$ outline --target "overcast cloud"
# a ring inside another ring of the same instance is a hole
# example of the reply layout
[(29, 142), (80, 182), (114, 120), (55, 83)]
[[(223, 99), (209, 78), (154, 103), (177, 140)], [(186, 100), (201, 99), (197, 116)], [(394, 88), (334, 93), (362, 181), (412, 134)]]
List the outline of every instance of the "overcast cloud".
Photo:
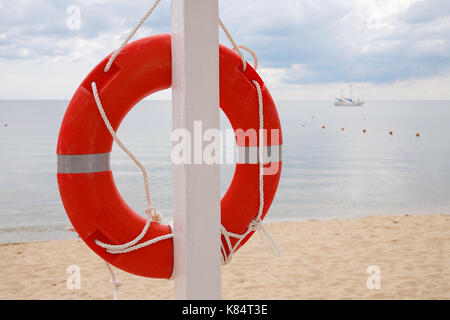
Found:
[[(258, 0), (220, 0), (220, 15), (238, 42), (251, 47), (258, 55), (262, 72), (268, 85), (285, 98), (311, 98), (300, 91), (308, 89), (312, 96), (328, 89), (333, 97), (337, 83), (353, 81), (379, 97), (384, 93), (399, 98), (409, 98), (402, 93), (402, 87), (427, 86), (434, 87), (423, 98), (450, 98), (445, 89), (450, 83), (450, 1), (446, 0), (346, 0), (282, 0), (278, 1)], [(0, 71), (0, 98), (68, 98), (82, 79), (97, 62), (119, 45), (121, 41), (154, 1), (84, 0), (65, 1), (59, 0), (0, 0)], [(136, 38), (162, 32), (170, 32), (170, 0), (163, 1), (138, 34)], [(68, 17), (67, 8), (71, 5), (77, 5), (81, 11), (81, 29), (69, 30), (65, 24)], [(26, 92), (19, 91), (18, 83)], [(221, 35), (222, 42), (227, 43), (226, 39)]]

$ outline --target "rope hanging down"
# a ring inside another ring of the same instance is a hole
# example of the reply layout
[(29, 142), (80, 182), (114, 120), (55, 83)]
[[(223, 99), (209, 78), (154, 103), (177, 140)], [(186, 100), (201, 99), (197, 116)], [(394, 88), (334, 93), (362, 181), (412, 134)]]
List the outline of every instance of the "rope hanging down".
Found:
[[(248, 234), (254, 231), (258, 231), (265, 244), (270, 247), (275, 255), (281, 255), (282, 251), (281, 248), (267, 229), (263, 226), (261, 217), (262, 217), (264, 206), (264, 177), (263, 173), (264, 167), (264, 155), (262, 146), (264, 145), (264, 136), (263, 132), (264, 128), (263, 104), (263, 100), (261, 88), (257, 81), (253, 80), (253, 83), (257, 89), (259, 110), (259, 139), (258, 143), (259, 147), (258, 151), (259, 153), (259, 209), (256, 218), (252, 220), (247, 229), (247, 231), (242, 234), (238, 234), (229, 232), (221, 224), (221, 230), (222, 234), (225, 238), (229, 253), (228, 256), (226, 252), (225, 247), (222, 242), (222, 264), (228, 264), (232, 259), (234, 252), (239, 245)], [(238, 239), (234, 246), (231, 245), (231, 237)]]
[[(110, 273), (111, 277), (110, 282), (113, 287), (113, 300), (118, 300), (118, 290), (121, 285), (121, 283), (118, 278), (117, 278), (113, 269), (111, 265), (105, 260), (104, 259), (105, 265), (106, 265), (108, 270)], [(72, 232), (76, 233), (76, 230), (72, 227), (66, 227), (65, 229)]]
[(118, 289), (121, 285), (121, 282), (117, 279), (113, 270), (110, 264), (106, 261), (105, 262), (105, 263), (111, 275), (110, 283), (112, 284), (113, 288), (113, 300), (118, 300)]
[(123, 42), (119, 48), (113, 54), (110, 58), (106, 66), (105, 67), (104, 72), (108, 72), (113, 62), (117, 56), (131, 39), (146, 20), (152, 13), (156, 8), (160, 2), (162, 0), (156, 0), (152, 6), (145, 14)]
[[(148, 207), (145, 211), (148, 216), (145, 226), (139, 235), (134, 239), (125, 244), (117, 245), (106, 244), (96, 239), (95, 243), (101, 247), (105, 248), (109, 253), (118, 254), (130, 252), (153, 244), (157, 242), (169, 239), (174, 237), (173, 233), (151, 239), (142, 243), (138, 242), (144, 237), (148, 230), (152, 221), (158, 222), (162, 222), (162, 217), (151, 204), (151, 198), (147, 172), (145, 168), (131, 151), (121, 141), (112, 127), (104, 111), (97, 89), (96, 83), (92, 82), (91, 84), (96, 104), (100, 114), (109, 132), (115, 141), (119, 146), (133, 161), (141, 170), (144, 180), (144, 185)], [(259, 127), (260, 131), (259, 140), (259, 187), (260, 203), (258, 213), (256, 217), (249, 225), (246, 232), (242, 234), (238, 234), (227, 231), (221, 224), (221, 232), (225, 239), (228, 249), (229, 254), (227, 255), (225, 247), (222, 242), (222, 263), (226, 264), (230, 262), (236, 249), (245, 237), (250, 233), (257, 230), (266, 244), (270, 245), (274, 253), (278, 255), (281, 254), (281, 249), (272, 236), (262, 225), (262, 217), (264, 205), (264, 182), (263, 178), (264, 162), (263, 156), (264, 134), (262, 134), (264, 128), (263, 107), (263, 99), (260, 85), (255, 81), (253, 81), (258, 93), (259, 115)], [(115, 59), (162, 0), (156, 0), (152, 6), (146, 13), (117, 50), (112, 54), (105, 67), (104, 72), (108, 72)], [(238, 46), (219, 17), (219, 24), (235, 50), (241, 58), (243, 65), (243, 70), (245, 73), (247, 64), (241, 48), (249, 52), (254, 57), (254, 67), (256, 70), (258, 61), (255, 53), (250, 49), (244, 46)], [(231, 244), (230, 237), (239, 239), (233, 247)]]
[(165, 240), (173, 237), (173, 234), (169, 234), (151, 239), (143, 243), (137, 244), (146, 234), (150, 225), (151, 221), (160, 222), (162, 221), (161, 215), (157, 212), (155, 208), (151, 207), (151, 200), (149, 188), (147, 172), (145, 168), (138, 160), (132, 152), (124, 145), (115, 132), (110, 123), (105, 113), (98, 94), (96, 83), (92, 81), (92, 88), (95, 100), (96, 103), (101, 116), (107, 128), (114, 140), (120, 147), (133, 161), (141, 170), (144, 178), (144, 185), (149, 208), (144, 211), (148, 214), (148, 217), (146, 223), (141, 233), (133, 240), (127, 243), (120, 245), (114, 245), (106, 244), (96, 239), (94, 243), (108, 250), (107, 252), (116, 254), (129, 252), (150, 245), (159, 241)]

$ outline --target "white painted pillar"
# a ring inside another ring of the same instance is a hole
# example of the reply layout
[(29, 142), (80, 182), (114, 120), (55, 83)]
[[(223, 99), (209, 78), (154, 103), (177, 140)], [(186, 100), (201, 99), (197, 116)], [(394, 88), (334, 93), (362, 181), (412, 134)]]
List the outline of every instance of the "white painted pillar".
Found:
[[(220, 164), (201, 164), (173, 165), (174, 181), (174, 259), (175, 299), (221, 299), (220, 218)], [(219, 94), (218, 0), (172, 0), (172, 81), (173, 129), (186, 128), (190, 131), (192, 139), (192, 159), (194, 164), (194, 150), (200, 146), (194, 146), (194, 121), (201, 121), (203, 130), (220, 127)]]

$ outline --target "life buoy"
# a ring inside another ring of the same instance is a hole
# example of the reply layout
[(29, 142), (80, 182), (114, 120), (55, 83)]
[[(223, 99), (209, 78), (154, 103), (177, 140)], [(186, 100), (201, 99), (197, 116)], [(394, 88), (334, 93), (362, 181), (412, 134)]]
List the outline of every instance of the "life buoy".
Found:
[[(136, 275), (155, 278), (170, 278), (173, 270), (173, 239), (164, 240), (138, 250), (122, 254), (111, 254), (96, 244), (94, 239), (113, 244), (123, 244), (133, 239), (141, 232), (146, 220), (132, 210), (122, 198), (115, 185), (109, 161), (113, 140), (100, 116), (94, 100), (91, 83), (95, 81), (106, 113), (113, 128), (117, 130), (122, 120), (133, 106), (149, 94), (171, 87), (171, 35), (156, 35), (129, 43), (118, 56), (107, 73), (103, 71), (109, 57), (100, 62), (81, 83), (70, 102), (61, 125), (57, 147), (58, 163), (57, 179), (62, 200), (71, 223), (83, 241), (99, 256), (116, 267)], [(264, 204), (262, 218), (266, 215), (275, 195), (281, 172), (281, 129), (278, 114), (269, 92), (255, 70), (249, 65), (243, 71), (241, 57), (224, 46), (220, 46), (220, 106), (235, 130), (259, 129), (257, 91), (252, 81), (256, 80), (261, 87), (264, 106), (264, 127), (267, 131), (266, 147), (274, 160), (264, 166), (275, 166), (276, 170), (264, 176)], [(229, 232), (243, 234), (258, 212), (259, 202), (259, 166), (257, 156), (257, 141), (237, 139), (238, 148), (242, 156), (236, 165), (231, 185), (221, 201), (221, 223)], [(142, 242), (171, 233), (170, 225), (152, 222)], [(239, 248), (251, 237), (252, 232), (240, 243)], [(277, 132), (278, 136), (274, 139), (272, 132)]]

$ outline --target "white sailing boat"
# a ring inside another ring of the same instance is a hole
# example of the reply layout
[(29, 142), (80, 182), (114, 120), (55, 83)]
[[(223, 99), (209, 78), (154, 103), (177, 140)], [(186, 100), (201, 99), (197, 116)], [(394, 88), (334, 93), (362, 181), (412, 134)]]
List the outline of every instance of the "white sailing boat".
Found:
[(334, 106), (362, 106), (365, 102), (360, 98), (354, 99), (353, 96), (353, 86), (354, 85), (350, 84), (350, 97), (344, 97), (343, 94), (343, 88), (341, 88), (341, 98), (335, 98)]

